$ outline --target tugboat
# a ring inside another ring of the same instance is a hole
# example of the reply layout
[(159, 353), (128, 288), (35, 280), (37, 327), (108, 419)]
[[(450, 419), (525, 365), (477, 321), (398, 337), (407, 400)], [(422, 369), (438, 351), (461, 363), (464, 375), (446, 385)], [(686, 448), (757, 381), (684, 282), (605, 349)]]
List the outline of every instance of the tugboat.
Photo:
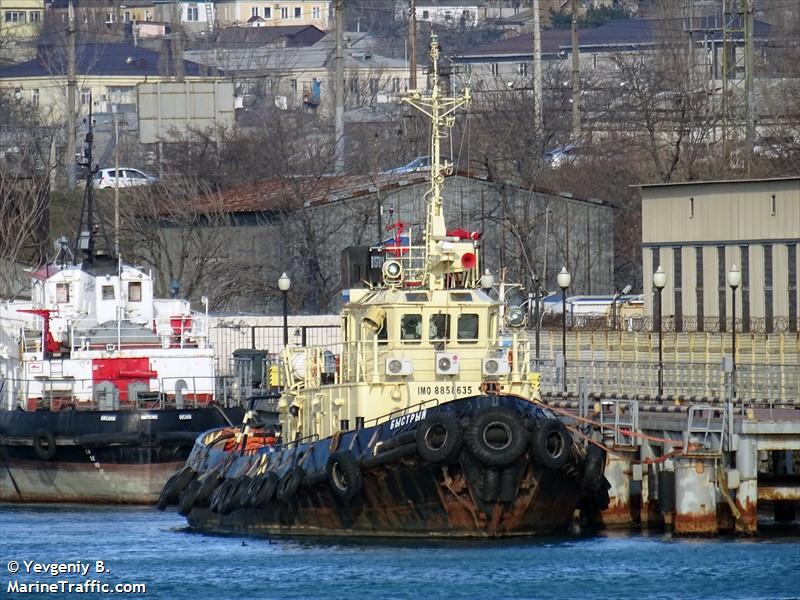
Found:
[(539, 375), (530, 370), (530, 345), (523, 331), (524, 312), (495, 295), (493, 277), (480, 269), (480, 235), (446, 229), (443, 213), (442, 183), (451, 165), (440, 162), (440, 142), (453, 122), (453, 112), (469, 103), (469, 89), (457, 98), (441, 97), (437, 68), (440, 48), (434, 36), (431, 46), (431, 94), (412, 93), (404, 100), (431, 118), (431, 170), (426, 223), (421, 246), (384, 247), (380, 281), (347, 290), (341, 319), (342, 341), (340, 347), (289, 347), (283, 350), (280, 375), (279, 427), (277, 433), (246, 422), (241, 432), (223, 428), (200, 436), (188, 460), (183, 482), (172, 481), (164, 491), (195, 530), (273, 535), (463, 538), (492, 538), (549, 534), (567, 530), (579, 501), (601, 487), (602, 461), (576, 441), (564, 422), (537, 400)]
[[(214, 354), (208, 342), (207, 307), (203, 313), (191, 311), (187, 300), (154, 298), (154, 281), (149, 273), (122, 262), (109, 248), (98, 248), (99, 230), (93, 215), (92, 176), (87, 179), (81, 227), (74, 252), (63, 237), (57, 261), (32, 273), (31, 300), (0, 303), (0, 502), (29, 502), (155, 503), (167, 479), (184, 465), (198, 434), (215, 427), (240, 425), (245, 411), (239, 395), (216, 376)], [(87, 140), (91, 149), (91, 128)]]

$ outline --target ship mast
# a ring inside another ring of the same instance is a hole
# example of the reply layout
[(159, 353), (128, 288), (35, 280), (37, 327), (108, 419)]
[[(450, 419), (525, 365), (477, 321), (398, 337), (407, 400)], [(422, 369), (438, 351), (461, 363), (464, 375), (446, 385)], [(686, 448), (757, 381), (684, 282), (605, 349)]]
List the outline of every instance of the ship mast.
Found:
[(436, 35), (432, 33), (431, 40), (430, 55), (432, 62), (432, 79), (431, 94), (422, 95), (418, 90), (414, 90), (402, 100), (427, 116), (431, 121), (431, 134), (430, 151), (432, 163), (431, 168), (430, 187), (426, 195), (427, 201), (427, 215), (424, 242), (425, 248), (425, 279), (429, 289), (442, 289), (444, 285), (442, 278), (434, 273), (433, 268), (442, 252), (440, 243), (446, 240), (446, 227), (443, 212), (442, 191), (445, 175), (452, 173), (452, 162), (442, 162), (440, 154), (441, 140), (447, 137), (455, 121), (453, 113), (460, 108), (467, 105), (470, 100), (469, 88), (465, 87), (463, 93), (457, 97), (441, 96), (438, 67), (439, 54), (440, 49)]

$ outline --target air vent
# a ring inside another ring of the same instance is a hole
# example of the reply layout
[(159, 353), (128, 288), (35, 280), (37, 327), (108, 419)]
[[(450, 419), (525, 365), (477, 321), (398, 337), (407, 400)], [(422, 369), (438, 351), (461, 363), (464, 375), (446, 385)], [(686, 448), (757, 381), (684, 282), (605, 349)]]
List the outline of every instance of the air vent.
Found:
[(386, 358), (385, 369), (385, 375), (398, 376), (409, 375), (413, 373), (413, 367), (412, 362), (409, 358), (392, 357)]
[(459, 373), (459, 356), (451, 353), (436, 353), (436, 373), (440, 375), (455, 375)]
[(510, 368), (508, 360), (505, 358), (484, 358), (482, 362), (482, 374), (488, 376), (494, 376), (505, 375), (510, 372)]

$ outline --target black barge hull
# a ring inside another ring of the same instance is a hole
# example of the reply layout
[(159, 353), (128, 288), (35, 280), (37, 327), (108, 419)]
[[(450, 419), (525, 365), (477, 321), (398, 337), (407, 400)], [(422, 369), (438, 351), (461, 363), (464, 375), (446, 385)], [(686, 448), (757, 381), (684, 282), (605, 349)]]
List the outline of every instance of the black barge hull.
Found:
[(0, 411), (0, 502), (155, 504), (161, 489), (168, 478), (182, 467), (191, 451), (197, 436), (207, 430), (242, 422), (243, 408), (222, 408), (211, 406), (202, 408), (129, 411)]

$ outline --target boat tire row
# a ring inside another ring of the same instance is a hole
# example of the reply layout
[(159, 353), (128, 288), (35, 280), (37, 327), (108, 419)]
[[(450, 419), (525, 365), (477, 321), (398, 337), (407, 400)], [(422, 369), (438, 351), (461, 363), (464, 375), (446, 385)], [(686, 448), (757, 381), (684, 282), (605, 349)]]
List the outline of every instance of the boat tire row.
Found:
[(489, 469), (503, 468), (513, 464), (528, 450), (532, 461), (545, 468), (557, 470), (565, 466), (570, 454), (571, 438), (564, 424), (559, 419), (539, 419), (525, 422), (514, 410), (502, 407), (493, 407), (481, 411), (464, 427), (456, 417), (444, 411), (428, 415), (413, 432), (403, 433), (380, 447), (377, 454), (359, 462), (350, 450), (337, 450), (329, 456), (323, 473), (310, 476), (301, 465), (295, 465), (280, 477), (273, 471), (254, 476), (244, 475), (230, 479), (223, 479), (219, 467), (199, 477), (188, 466), (167, 481), (157, 504), (160, 510), (177, 501), (179, 514), (187, 515), (193, 507), (208, 505), (211, 511), (225, 515), (240, 507), (249, 508), (265, 506), (274, 501), (285, 503), (291, 500), (304, 483), (326, 481), (337, 500), (348, 502), (359, 496), (363, 489), (362, 468), (385, 464), (415, 454), (432, 465), (452, 463), (458, 460), (464, 446), (483, 465)]

